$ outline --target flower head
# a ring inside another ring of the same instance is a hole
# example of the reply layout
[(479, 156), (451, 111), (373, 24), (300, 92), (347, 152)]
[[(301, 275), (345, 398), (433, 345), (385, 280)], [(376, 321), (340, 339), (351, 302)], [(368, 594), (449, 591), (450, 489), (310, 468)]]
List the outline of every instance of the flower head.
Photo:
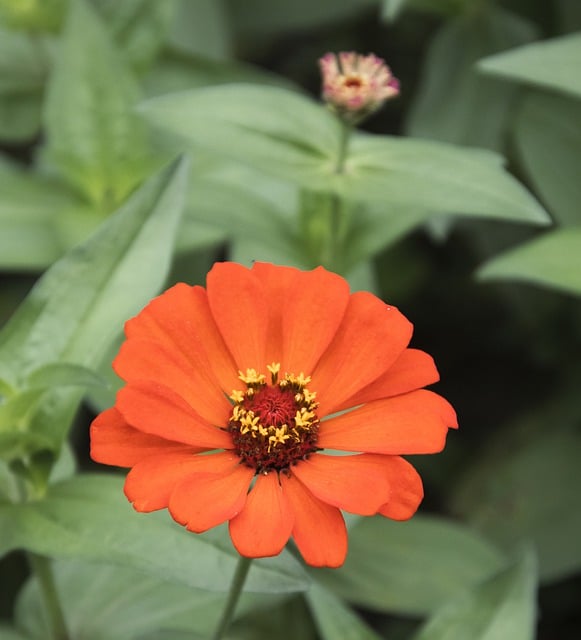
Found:
[(113, 364), (116, 371), (126, 382), (112, 407), (98, 416), (91, 426), (91, 456), (98, 462), (131, 468), (125, 483), (125, 494), (139, 512), (168, 508), (173, 518), (193, 532), (202, 532), (227, 521), (234, 546), (244, 556), (261, 557), (279, 554), (291, 536), (307, 563), (316, 566), (340, 566), (347, 552), (347, 535), (341, 510), (363, 515), (380, 514), (400, 521), (413, 516), (423, 496), (421, 478), (401, 455), (438, 452), (444, 447), (447, 428), (457, 426), (454, 411), (442, 397), (421, 388), (439, 379), (431, 356), (408, 347), (413, 327), (398, 310), (366, 292), (350, 294), (346, 280), (320, 267), (309, 272), (267, 264), (255, 264), (251, 270), (234, 263), (219, 263), (208, 273), (207, 288), (177, 284), (154, 300), (125, 325), (126, 338)]
[(359, 122), (381, 107), (386, 100), (399, 95), (399, 82), (393, 75), (384, 60), (372, 54), (365, 56), (352, 52), (342, 52), (337, 55), (332, 53), (325, 54), (319, 61), (323, 81), (322, 96), (325, 102), (341, 117), (351, 123)]

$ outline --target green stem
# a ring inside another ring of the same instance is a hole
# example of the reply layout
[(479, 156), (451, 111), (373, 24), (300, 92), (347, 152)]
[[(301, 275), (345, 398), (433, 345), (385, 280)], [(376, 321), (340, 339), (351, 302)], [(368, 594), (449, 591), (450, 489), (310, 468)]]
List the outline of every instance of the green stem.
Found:
[(253, 558), (248, 558), (241, 556), (235, 571), (230, 588), (227, 601), (218, 626), (213, 636), (213, 640), (221, 640), (230, 625), (248, 573)]
[[(332, 196), (332, 204), (331, 208), (329, 254), (327, 258), (329, 265), (337, 270), (337, 260), (341, 253), (341, 247), (348, 230), (348, 226), (347, 214), (341, 197), (336, 194)], [(340, 175), (344, 172), (352, 126), (341, 120), (341, 135), (337, 159), (334, 171), (335, 175)]]
[(341, 134), (339, 150), (335, 167), (335, 173), (340, 174), (344, 172), (346, 158), (352, 129), (351, 125), (341, 120)]
[(30, 567), (36, 576), (40, 586), (43, 601), (51, 633), (50, 640), (70, 640), (54, 579), (50, 560), (43, 556), (30, 552), (27, 554)]

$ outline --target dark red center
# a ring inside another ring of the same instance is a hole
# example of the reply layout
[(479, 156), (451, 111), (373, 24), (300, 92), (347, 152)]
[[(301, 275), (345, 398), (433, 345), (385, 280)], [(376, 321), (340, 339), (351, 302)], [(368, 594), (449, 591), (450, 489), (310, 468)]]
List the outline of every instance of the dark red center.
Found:
[(230, 420), (228, 428), (231, 433), (235, 450), (245, 464), (255, 469), (257, 473), (267, 473), (273, 470), (279, 471), (289, 469), (292, 464), (317, 450), (318, 422), (316, 416), (308, 421), (308, 426), (297, 426), (295, 418), (297, 413), (308, 408), (308, 404), (297, 388), (291, 385), (282, 388), (278, 385), (264, 385), (247, 394), (239, 405), (245, 416), (257, 417), (259, 422), (255, 429), (249, 429), (242, 418)]
[(259, 416), (260, 422), (264, 425), (282, 426), (284, 424), (288, 425), (292, 423), (298, 407), (292, 389), (281, 390), (278, 386), (265, 386), (256, 393), (252, 399), (247, 399), (244, 403), (245, 409), (254, 411), (255, 415)]

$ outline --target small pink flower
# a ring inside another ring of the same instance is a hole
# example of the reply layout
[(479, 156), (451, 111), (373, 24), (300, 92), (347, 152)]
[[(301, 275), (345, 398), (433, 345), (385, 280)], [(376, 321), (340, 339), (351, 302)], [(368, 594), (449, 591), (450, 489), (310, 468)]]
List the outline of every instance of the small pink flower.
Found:
[(360, 121), (381, 107), (385, 101), (399, 94), (399, 82), (393, 75), (384, 60), (372, 54), (366, 56), (351, 52), (342, 52), (337, 55), (332, 53), (325, 54), (319, 61), (323, 81), (322, 96), (324, 101), (341, 117), (352, 124)]

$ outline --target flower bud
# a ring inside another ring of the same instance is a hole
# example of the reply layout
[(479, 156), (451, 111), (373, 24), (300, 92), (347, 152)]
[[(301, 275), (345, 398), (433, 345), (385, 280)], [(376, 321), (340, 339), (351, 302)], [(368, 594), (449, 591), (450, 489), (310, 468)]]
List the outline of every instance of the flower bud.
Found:
[(380, 108), (385, 101), (399, 94), (399, 82), (393, 75), (384, 60), (372, 54), (366, 56), (351, 52), (342, 52), (337, 55), (329, 52), (319, 60), (322, 77), (322, 98), (337, 115), (350, 124), (358, 123)]

